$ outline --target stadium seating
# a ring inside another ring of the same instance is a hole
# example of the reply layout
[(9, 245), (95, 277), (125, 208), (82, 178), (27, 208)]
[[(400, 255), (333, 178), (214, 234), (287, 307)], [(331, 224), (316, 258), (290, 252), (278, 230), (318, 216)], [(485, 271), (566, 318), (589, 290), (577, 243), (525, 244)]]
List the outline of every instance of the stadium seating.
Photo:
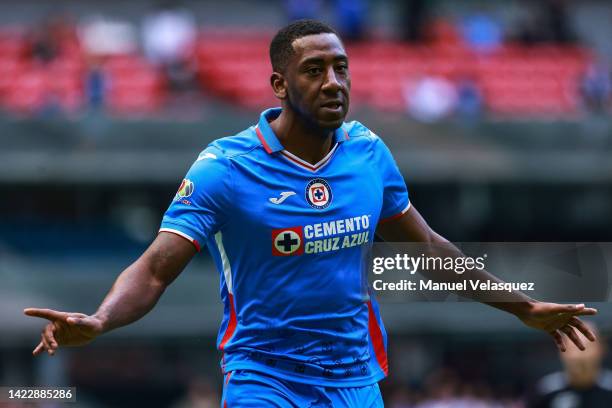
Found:
[[(482, 92), (485, 106), (491, 113), (511, 117), (566, 116), (578, 112), (578, 80), (591, 58), (585, 50), (576, 47), (548, 46), (529, 47), (508, 45), (490, 55), (478, 55), (455, 41), (425, 46), (417, 46), (394, 42), (371, 41), (348, 46), (353, 86), (353, 101), (369, 105), (378, 109), (401, 112), (405, 110), (406, 103), (403, 89), (407, 83), (423, 76), (438, 76), (453, 81), (466, 77), (473, 79)], [(252, 34), (226, 36), (209, 30), (202, 35), (197, 52), (201, 84), (216, 94), (246, 107), (261, 108), (275, 102), (270, 96), (269, 81), (269, 63), (267, 59), (268, 38)]]
[[(453, 82), (469, 77), (481, 91), (486, 109), (493, 114), (511, 117), (567, 116), (579, 112), (578, 81), (592, 57), (583, 48), (547, 45), (528, 47), (509, 44), (491, 54), (475, 54), (454, 38), (425, 45), (410, 45), (397, 42), (373, 40), (349, 46), (353, 87), (353, 103), (388, 111), (403, 112), (406, 108), (404, 91), (406, 84), (426, 76), (443, 77)], [(68, 39), (59, 47), (62, 51), (56, 59), (44, 65), (27, 57), (24, 29), (11, 28), (0, 29), (0, 107), (15, 113), (32, 114), (52, 107), (67, 112), (76, 112), (86, 107), (85, 80), (87, 73), (86, 59), (73, 39)], [(269, 88), (268, 46), (271, 32), (222, 28), (202, 30), (196, 54), (199, 82), (203, 91), (251, 109), (260, 109), (277, 103)], [(108, 81), (106, 102), (109, 112), (118, 115), (156, 114), (163, 105), (167, 93), (165, 80), (159, 72), (140, 55), (120, 55), (107, 58), (102, 67)]]
[[(28, 55), (28, 45), (24, 34), (27, 30), (20, 28), (0, 30), (0, 107), (15, 114), (28, 115), (42, 113), (50, 109), (72, 114), (86, 107), (85, 85), (87, 73), (86, 56), (82, 54), (78, 44), (68, 39), (58, 47), (62, 50), (57, 57), (48, 63), (39, 62)], [(162, 106), (164, 95), (164, 82), (160, 74), (140, 55), (119, 55), (106, 57), (102, 67), (107, 83), (105, 87), (108, 109), (112, 114), (123, 115), (154, 114)]]

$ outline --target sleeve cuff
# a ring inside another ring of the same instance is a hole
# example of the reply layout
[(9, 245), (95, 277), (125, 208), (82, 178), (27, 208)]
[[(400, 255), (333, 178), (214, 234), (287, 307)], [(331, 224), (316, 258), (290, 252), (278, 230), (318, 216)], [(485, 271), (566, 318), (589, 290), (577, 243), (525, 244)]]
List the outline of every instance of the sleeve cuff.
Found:
[(169, 225), (166, 223), (164, 223), (159, 230), (159, 232), (165, 232), (172, 233), (181, 237), (187, 240), (192, 243), (198, 252), (202, 251), (201, 250), (201, 246), (197, 239), (193, 237), (190, 233), (184, 231), (185, 228), (181, 228), (174, 225)]
[(399, 218), (403, 215), (409, 210), (411, 206), (411, 202), (409, 201), (406, 207), (401, 211), (391, 216), (380, 219), (378, 223), (379, 225), (395, 219)]

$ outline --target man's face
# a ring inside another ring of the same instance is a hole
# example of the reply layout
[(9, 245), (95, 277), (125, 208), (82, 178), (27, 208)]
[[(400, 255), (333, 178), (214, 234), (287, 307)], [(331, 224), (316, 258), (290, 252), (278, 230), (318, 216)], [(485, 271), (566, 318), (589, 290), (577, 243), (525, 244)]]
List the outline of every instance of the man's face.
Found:
[(589, 387), (595, 382), (599, 373), (602, 359), (603, 359), (604, 351), (599, 339), (594, 342), (588, 341), (582, 334), (578, 334), (587, 348), (583, 351), (579, 350), (578, 348), (571, 344), (567, 347), (567, 351), (561, 354), (561, 359), (565, 367), (566, 372), (572, 385), (579, 387)]
[(345, 51), (338, 37), (333, 34), (325, 33), (302, 37), (292, 42), (295, 53), (289, 62), (284, 76), (286, 81), (287, 102), (296, 113), (318, 128), (332, 130), (341, 126), (347, 114), (349, 106), (350, 77), (348, 69), (348, 59)]

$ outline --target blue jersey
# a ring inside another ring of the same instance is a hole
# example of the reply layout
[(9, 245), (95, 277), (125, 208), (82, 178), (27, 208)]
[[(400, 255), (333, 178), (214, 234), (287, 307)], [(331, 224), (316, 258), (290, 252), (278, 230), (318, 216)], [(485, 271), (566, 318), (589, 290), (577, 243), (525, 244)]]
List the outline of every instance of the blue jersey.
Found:
[(221, 362), (223, 373), (239, 369), (259, 371), (287, 380), (323, 386), (348, 387), (364, 386), (377, 382), (387, 374), (386, 335), (375, 300), (370, 297), (367, 280), (367, 254), (373, 243), (376, 225), (407, 212), (410, 205), (405, 183), (388, 149), (380, 138), (358, 122), (345, 123), (333, 133), (333, 148), (319, 163), (311, 164), (284, 150), (268, 123), (280, 114), (280, 109), (271, 109), (262, 113), (258, 124), (234, 136), (216, 140), (201, 153), (187, 174), (162, 221), (161, 230), (178, 234), (192, 242), (198, 248), (205, 242), (221, 275), (220, 293), (224, 306), (224, 315), (216, 343), (223, 354)]

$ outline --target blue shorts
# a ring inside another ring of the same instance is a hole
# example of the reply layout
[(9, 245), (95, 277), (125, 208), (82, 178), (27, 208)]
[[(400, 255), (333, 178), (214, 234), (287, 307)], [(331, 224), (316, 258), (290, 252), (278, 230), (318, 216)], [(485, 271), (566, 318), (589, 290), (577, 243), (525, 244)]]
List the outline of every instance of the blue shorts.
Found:
[(246, 370), (236, 370), (225, 374), (221, 408), (346, 408), (381, 408), (385, 406), (377, 383), (362, 387), (328, 387), (305, 384), (283, 380), (263, 373)]

